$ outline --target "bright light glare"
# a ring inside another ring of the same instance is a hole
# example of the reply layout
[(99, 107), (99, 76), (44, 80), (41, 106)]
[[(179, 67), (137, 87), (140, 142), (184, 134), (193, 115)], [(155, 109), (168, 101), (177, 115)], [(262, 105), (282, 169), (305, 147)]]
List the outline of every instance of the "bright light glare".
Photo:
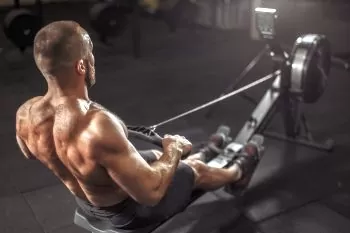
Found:
[(276, 9), (268, 8), (263, 8), (257, 7), (259, 8), (255, 8), (255, 12), (271, 13), (275, 13), (278, 11)]

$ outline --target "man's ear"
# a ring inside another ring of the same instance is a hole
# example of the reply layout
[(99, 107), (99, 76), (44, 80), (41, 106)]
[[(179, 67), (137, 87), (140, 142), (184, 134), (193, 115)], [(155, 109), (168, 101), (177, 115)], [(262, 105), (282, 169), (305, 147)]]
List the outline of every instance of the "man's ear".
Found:
[(79, 75), (84, 75), (86, 74), (86, 70), (87, 68), (85, 63), (83, 59), (80, 59), (76, 64), (76, 70)]

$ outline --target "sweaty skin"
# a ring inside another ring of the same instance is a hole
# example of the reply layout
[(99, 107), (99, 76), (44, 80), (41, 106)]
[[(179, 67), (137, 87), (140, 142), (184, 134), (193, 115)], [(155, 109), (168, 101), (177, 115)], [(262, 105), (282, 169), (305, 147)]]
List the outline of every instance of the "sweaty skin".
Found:
[(50, 169), (66, 186), (76, 196), (88, 201), (97, 206), (110, 206), (120, 202), (130, 196), (139, 202), (148, 205), (155, 205), (163, 196), (170, 181), (161, 178), (167, 178), (171, 166), (179, 161), (183, 152), (179, 150), (169, 151), (170, 156), (163, 156), (159, 159), (174, 160), (161, 164), (156, 162), (150, 166), (143, 160), (127, 138), (127, 132), (123, 122), (100, 105), (96, 103), (66, 97), (53, 101), (44, 97), (36, 97), (24, 103), (18, 110), (16, 125), (18, 143), (25, 156), (30, 159), (37, 159)]

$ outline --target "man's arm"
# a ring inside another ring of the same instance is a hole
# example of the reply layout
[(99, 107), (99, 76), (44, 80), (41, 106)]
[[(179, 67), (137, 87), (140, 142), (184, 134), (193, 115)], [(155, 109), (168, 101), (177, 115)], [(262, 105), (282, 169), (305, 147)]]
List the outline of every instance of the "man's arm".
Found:
[(106, 169), (111, 178), (127, 193), (135, 200), (141, 204), (150, 205), (156, 205), (163, 197), (172, 179), (182, 154), (182, 150), (169, 150), (162, 155), (159, 160), (149, 165), (140, 155), (131, 143), (127, 139), (122, 126), (118, 120), (110, 114), (103, 112), (98, 112), (93, 117), (86, 132), (82, 132), (80, 141), (82, 141), (80, 149), (84, 153), (90, 156)]

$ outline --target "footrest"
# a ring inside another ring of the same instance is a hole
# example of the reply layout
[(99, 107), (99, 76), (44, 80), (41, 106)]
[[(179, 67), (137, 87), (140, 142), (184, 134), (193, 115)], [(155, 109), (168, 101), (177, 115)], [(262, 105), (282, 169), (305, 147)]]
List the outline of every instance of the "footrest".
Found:
[(208, 166), (216, 168), (224, 168), (233, 160), (235, 156), (243, 147), (243, 145), (235, 142), (231, 142), (225, 149), (225, 151), (224, 153), (219, 155), (207, 163)]

